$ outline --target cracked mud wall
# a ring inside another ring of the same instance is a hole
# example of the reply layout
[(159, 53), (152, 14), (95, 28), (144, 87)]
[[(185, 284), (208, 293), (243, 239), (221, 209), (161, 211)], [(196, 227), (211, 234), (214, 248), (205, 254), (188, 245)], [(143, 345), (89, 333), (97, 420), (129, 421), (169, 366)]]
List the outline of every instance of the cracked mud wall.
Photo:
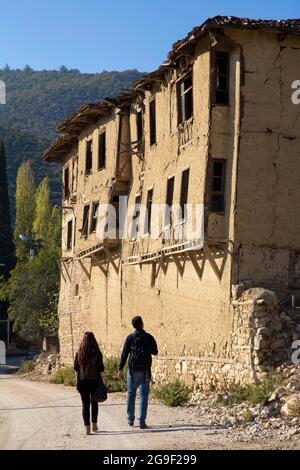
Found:
[(241, 90), (242, 104), (240, 147), (238, 162), (237, 195), (237, 206), (235, 226), (235, 243), (238, 248), (238, 266), (235, 283), (246, 281), (247, 286), (264, 286), (275, 290), (282, 299), (288, 295), (289, 281), (289, 262), (291, 254), (300, 249), (299, 231), (300, 227), (300, 189), (299, 178), (300, 162), (299, 158), (300, 140), (300, 107), (292, 103), (292, 82), (300, 78), (300, 39), (288, 36), (281, 41), (277, 34), (231, 30), (229, 36), (242, 45), (244, 83)]

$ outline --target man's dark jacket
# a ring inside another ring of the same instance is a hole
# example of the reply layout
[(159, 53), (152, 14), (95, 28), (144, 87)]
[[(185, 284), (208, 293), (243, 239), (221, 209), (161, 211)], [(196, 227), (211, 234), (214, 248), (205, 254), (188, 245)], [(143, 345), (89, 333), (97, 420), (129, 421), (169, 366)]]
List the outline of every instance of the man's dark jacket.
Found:
[(119, 366), (119, 370), (122, 371), (126, 363), (129, 355), (129, 360), (128, 362), (130, 371), (131, 369), (131, 351), (134, 340), (141, 335), (143, 337), (143, 341), (147, 344), (147, 350), (149, 353), (145, 366), (145, 371), (148, 371), (151, 376), (152, 355), (157, 355), (158, 351), (157, 344), (153, 336), (146, 332), (142, 329), (143, 330), (137, 330), (133, 333), (129, 335), (126, 339), (123, 349)]

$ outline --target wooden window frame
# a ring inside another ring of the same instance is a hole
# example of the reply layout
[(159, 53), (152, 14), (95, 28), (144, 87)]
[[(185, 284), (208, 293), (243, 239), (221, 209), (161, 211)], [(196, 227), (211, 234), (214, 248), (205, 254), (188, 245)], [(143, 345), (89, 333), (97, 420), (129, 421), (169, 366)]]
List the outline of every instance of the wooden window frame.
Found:
[[(213, 56), (213, 104), (220, 106), (229, 106), (230, 102), (230, 55), (229, 51), (221, 50), (215, 50)], [(226, 73), (222, 72), (218, 72), (218, 59), (226, 59), (226, 63), (227, 69)], [(223, 88), (218, 88), (218, 83), (219, 77), (225, 78), (227, 81), (227, 85), (226, 90), (222, 89)], [(219, 99), (223, 94), (225, 98)]]
[(98, 215), (99, 215), (97, 212), (97, 217), (95, 213), (96, 207), (99, 213), (99, 201), (97, 201), (92, 203), (91, 221), (90, 228), (90, 233), (96, 233), (97, 227), (97, 223)]
[(149, 105), (149, 119), (150, 139), (150, 146), (152, 146), (157, 143), (156, 123), (156, 98), (154, 97), (150, 100)]
[[(92, 139), (90, 139), (86, 141), (85, 161), (85, 176), (88, 176), (92, 174), (93, 162), (93, 143)], [(90, 154), (90, 158), (88, 158), (88, 154)], [(88, 165), (89, 162), (89, 167)]]
[[(150, 187), (147, 191), (146, 208), (145, 218), (144, 223), (144, 235), (150, 235), (151, 233), (151, 225), (152, 213), (153, 197), (154, 191), (154, 187)], [(151, 193), (151, 199), (149, 196)]]
[[(83, 215), (81, 232), (81, 238), (87, 238), (89, 233), (89, 228), (90, 210), (90, 204), (85, 204), (83, 207)], [(87, 214), (85, 218), (85, 212), (87, 208)]]
[[(186, 218), (185, 206), (188, 202), (189, 189), (190, 179), (190, 167), (186, 167), (188, 168), (183, 169), (181, 175), (180, 197), (180, 201), (181, 213), (182, 216), (181, 220), (185, 222)], [(187, 181), (186, 190), (187, 191), (183, 192), (184, 179), (184, 175), (187, 174), (188, 176)]]
[[(70, 169), (69, 164), (63, 168), (63, 198), (65, 199), (69, 198), (71, 193), (70, 188)], [(66, 184), (66, 174), (68, 175), (67, 182)]]
[(100, 171), (106, 168), (106, 130), (99, 132), (98, 141), (98, 171)]
[[(211, 158), (211, 176), (210, 191), (209, 210), (211, 213), (224, 214), (226, 209), (225, 197), (226, 183), (226, 171), (227, 163), (225, 159), (217, 159)], [(214, 170), (215, 164), (220, 163), (222, 164), (222, 176), (215, 175)], [(215, 177), (221, 179), (221, 190), (214, 190), (214, 181)], [(221, 202), (221, 209), (219, 210), (216, 209), (217, 202), (212, 199), (215, 197), (220, 198)]]
[[(193, 100), (194, 102), (193, 89), (193, 72), (192, 70), (179, 80), (176, 85), (177, 99), (177, 122), (179, 126), (182, 122), (186, 122), (193, 118), (194, 109), (194, 105)], [(186, 110), (187, 106), (187, 98), (188, 94), (191, 94), (191, 108), (190, 115), (188, 115)], [(184, 87), (185, 82), (191, 78), (191, 85), (185, 90)]]
[[(71, 251), (73, 247), (73, 219), (72, 219), (67, 222), (67, 234), (66, 247), (67, 251)], [(70, 229), (71, 226), (71, 231)]]

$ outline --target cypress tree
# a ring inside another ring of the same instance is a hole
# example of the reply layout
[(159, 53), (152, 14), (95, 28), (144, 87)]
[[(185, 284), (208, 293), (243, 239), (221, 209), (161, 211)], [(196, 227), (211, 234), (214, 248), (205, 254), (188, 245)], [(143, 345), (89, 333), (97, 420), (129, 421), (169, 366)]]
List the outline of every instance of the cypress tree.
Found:
[(34, 177), (30, 163), (27, 161), (22, 164), (18, 170), (16, 186), (16, 220), (14, 236), (16, 245), (16, 251), (17, 259), (22, 260), (26, 260), (28, 257), (28, 246), (20, 239), (20, 235), (25, 236), (29, 243), (32, 243), (33, 239), (33, 223), (36, 203), (35, 198), (36, 186), (35, 188)]
[[(13, 265), (14, 257), (14, 247), (11, 226), (9, 204), (8, 188), (6, 170), (6, 158), (4, 145), (2, 141), (0, 143), (0, 276), (3, 275), (6, 280)], [(7, 304), (4, 302), (0, 302), (0, 318), (6, 318), (6, 314)]]

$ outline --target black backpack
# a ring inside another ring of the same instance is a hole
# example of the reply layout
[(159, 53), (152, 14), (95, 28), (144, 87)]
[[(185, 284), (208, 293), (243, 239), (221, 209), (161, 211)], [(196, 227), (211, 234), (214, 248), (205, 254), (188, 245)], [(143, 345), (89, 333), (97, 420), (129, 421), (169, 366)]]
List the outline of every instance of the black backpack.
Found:
[(149, 362), (151, 355), (149, 352), (149, 347), (146, 335), (142, 334), (137, 334), (139, 335), (134, 336), (133, 342), (131, 347), (130, 366), (133, 370), (142, 371), (146, 370), (149, 366)]

